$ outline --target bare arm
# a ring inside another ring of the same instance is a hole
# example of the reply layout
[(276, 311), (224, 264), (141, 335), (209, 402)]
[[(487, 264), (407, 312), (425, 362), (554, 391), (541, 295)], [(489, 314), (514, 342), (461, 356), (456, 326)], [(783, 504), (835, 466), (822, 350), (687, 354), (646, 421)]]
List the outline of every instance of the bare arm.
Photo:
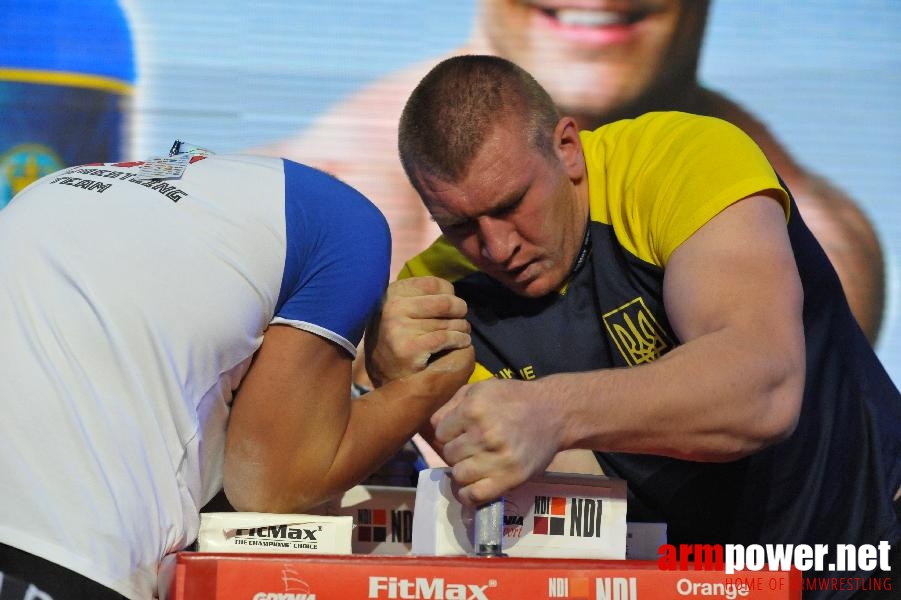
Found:
[(324, 338), (284, 325), (271, 325), (234, 402), (227, 433), (224, 478), (225, 493), (235, 509), (265, 512), (301, 512), (325, 501), (359, 482), (392, 454), (466, 381), (472, 369), (472, 348), (453, 351), (417, 373), (388, 383), (379, 389), (352, 401), (349, 395), (351, 360), (347, 353)]
[(801, 286), (787, 235), (781, 205), (766, 196), (743, 199), (711, 220), (674, 252), (665, 273), (664, 299), (670, 321), (683, 344), (653, 363), (641, 367), (555, 375), (532, 381), (490, 380), (466, 386), (432, 418), (446, 460), (452, 464), (462, 500), (477, 504), (498, 496), (546, 467), (558, 449), (577, 448), (656, 454), (701, 461), (727, 461), (742, 457), (787, 437), (794, 429), (800, 409), (805, 373)]

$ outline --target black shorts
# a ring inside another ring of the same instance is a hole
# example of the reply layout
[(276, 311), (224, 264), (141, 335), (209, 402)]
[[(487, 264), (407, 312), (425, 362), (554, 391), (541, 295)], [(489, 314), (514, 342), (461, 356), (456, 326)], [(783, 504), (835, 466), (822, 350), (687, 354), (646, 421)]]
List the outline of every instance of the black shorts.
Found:
[(124, 596), (84, 576), (46, 560), (13, 547), (0, 543), (0, 574), (2, 578), (0, 585), (0, 600), (23, 600), (28, 597), (37, 600), (126, 600)]

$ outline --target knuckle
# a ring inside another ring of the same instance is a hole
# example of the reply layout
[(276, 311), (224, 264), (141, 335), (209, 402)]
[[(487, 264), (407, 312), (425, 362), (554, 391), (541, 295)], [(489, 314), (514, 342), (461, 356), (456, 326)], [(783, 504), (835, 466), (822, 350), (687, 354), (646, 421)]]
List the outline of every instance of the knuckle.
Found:
[(436, 293), (440, 293), (453, 294), (453, 285), (448, 281), (444, 279), (433, 276)]
[(456, 463), (452, 468), (452, 474), (453, 478), (458, 484), (465, 485), (472, 484), (474, 480), (472, 470), (468, 468), (464, 462)]
[(453, 303), (453, 297), (445, 294), (441, 294), (433, 296), (433, 302), (436, 313), (440, 315), (446, 315), (451, 314)]
[(419, 290), (428, 294), (435, 294), (440, 291), (443, 280), (433, 276), (425, 276), (423, 277), (418, 277), (416, 283)]
[(487, 428), (483, 433), (482, 437), (485, 447), (492, 450), (499, 451), (499, 457), (505, 462), (510, 462), (511, 454), (506, 444), (506, 437), (496, 428)]
[(463, 468), (459, 464), (461, 459), (458, 448), (459, 444), (453, 439), (449, 440), (438, 440), (445, 444), (443, 449), (444, 453), (444, 459), (452, 468), (452, 474), (456, 468), (456, 470)]
[(499, 494), (495, 492), (495, 486), (488, 480), (484, 480), (472, 484), (467, 491), (472, 504), (476, 505), (480, 505), (499, 497)]
[(411, 285), (409, 278), (404, 280), (398, 280), (389, 283), (384, 294), (386, 303), (390, 299), (395, 297), (403, 293), (403, 291)]
[(446, 314), (447, 312), (449, 302), (446, 295), (432, 294), (422, 298), (423, 307), (427, 310), (429, 314), (435, 317), (439, 317)]
[(484, 412), (481, 407), (479, 402), (473, 400), (472, 392), (470, 389), (468, 396), (468, 400), (461, 408), (463, 417), (468, 421), (474, 423), (481, 423), (484, 416)]

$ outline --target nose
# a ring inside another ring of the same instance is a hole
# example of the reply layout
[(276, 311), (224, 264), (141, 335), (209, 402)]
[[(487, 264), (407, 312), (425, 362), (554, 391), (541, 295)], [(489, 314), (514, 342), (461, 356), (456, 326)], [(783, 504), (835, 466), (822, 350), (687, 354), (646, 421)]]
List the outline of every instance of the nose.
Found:
[(479, 221), (480, 251), (484, 258), (496, 264), (504, 264), (510, 261), (519, 248), (519, 238), (514, 227), (500, 219), (489, 217), (482, 217)]

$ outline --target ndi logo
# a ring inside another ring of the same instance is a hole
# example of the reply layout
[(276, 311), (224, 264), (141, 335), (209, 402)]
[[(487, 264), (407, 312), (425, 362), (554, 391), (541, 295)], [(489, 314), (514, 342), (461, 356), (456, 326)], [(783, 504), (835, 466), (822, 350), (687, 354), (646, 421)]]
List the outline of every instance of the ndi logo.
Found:
[(595, 579), (596, 587), (596, 593), (595, 600), (637, 600), (637, 577), (605, 577)]
[(552, 497), (536, 496), (534, 505), (533, 528), (533, 534), (584, 537), (601, 537), (601, 530), (603, 501), (597, 498), (565, 497)]
[(589, 594), (588, 589), (590, 581), (586, 578), (575, 577), (571, 578), (567, 577), (548, 577), (548, 599), (575, 600), (589, 600)]
[[(358, 541), (379, 543), (383, 542), (400, 543), (408, 544), (412, 542), (412, 529), (413, 513), (409, 510), (367, 509), (358, 509), (356, 523), (357, 537)], [(389, 515), (390, 517), (390, 540), (388, 535), (389, 531)]]

